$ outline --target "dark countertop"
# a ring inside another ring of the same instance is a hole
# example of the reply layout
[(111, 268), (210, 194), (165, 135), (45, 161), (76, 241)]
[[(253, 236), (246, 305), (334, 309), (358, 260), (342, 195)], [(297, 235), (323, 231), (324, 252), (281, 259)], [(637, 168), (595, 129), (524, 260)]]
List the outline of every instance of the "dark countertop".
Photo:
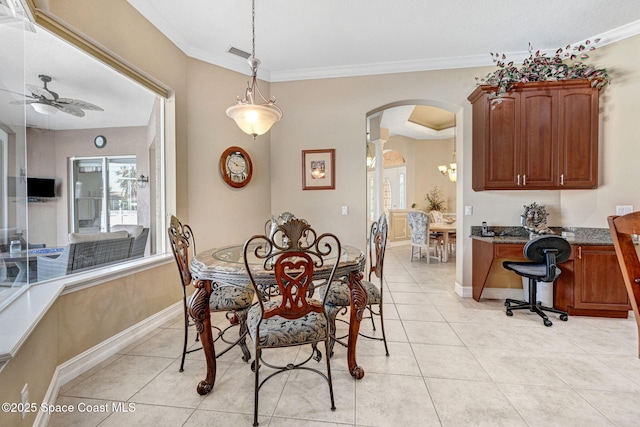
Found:
[[(485, 237), (481, 235), (481, 226), (472, 226), (470, 238), (496, 244), (525, 244), (530, 240), (528, 231), (522, 227), (518, 226), (492, 226), (488, 229), (496, 234), (492, 237)], [(612, 239), (608, 228), (602, 228), (550, 227), (557, 235), (561, 236), (562, 232), (573, 233), (573, 236), (564, 237), (573, 245), (613, 245)]]

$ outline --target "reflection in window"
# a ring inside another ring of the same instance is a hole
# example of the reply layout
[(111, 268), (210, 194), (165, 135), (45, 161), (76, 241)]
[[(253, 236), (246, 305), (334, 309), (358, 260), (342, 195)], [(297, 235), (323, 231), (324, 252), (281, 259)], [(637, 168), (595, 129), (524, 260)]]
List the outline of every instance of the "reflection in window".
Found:
[(392, 195), (392, 191), (391, 184), (388, 178), (384, 178), (383, 195), (383, 212), (388, 213), (391, 208)]
[(400, 209), (405, 209), (406, 207), (406, 192), (405, 173), (400, 173), (398, 177), (398, 183), (399, 199)]
[[(8, 304), (17, 289), (25, 289), (31, 283), (90, 269), (96, 269), (115, 262), (124, 262), (140, 256), (161, 253), (164, 240), (164, 209), (163, 157), (164, 99), (46, 31), (20, 19), (0, 25), (0, 56), (7, 59), (0, 68), (0, 308)], [(33, 108), (34, 94), (43, 91), (43, 75), (49, 76), (48, 90), (57, 92), (60, 99), (82, 100), (101, 108), (67, 107)], [(115, 256), (105, 243), (86, 245), (87, 239), (105, 240), (105, 234), (117, 230), (119, 234), (134, 243), (119, 248)], [(16, 250), (11, 252), (11, 241), (17, 241)], [(38, 182), (48, 187), (35, 188)], [(64, 267), (51, 266), (56, 261)], [(73, 164), (73, 158), (84, 161)]]
[(373, 175), (374, 174), (368, 174), (369, 176), (369, 181), (368, 179), (369, 187), (369, 192), (368, 190), (369, 198), (369, 217), (370, 221), (375, 221), (375, 201), (376, 197), (375, 186), (375, 179)]

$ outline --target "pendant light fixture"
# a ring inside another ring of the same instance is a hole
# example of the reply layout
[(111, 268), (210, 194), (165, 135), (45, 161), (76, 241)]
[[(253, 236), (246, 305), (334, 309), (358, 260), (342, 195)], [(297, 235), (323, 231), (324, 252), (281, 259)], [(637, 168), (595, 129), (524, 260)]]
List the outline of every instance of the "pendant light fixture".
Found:
[(455, 141), (454, 142), (453, 159), (452, 164), (451, 162), (447, 168), (447, 165), (442, 165), (438, 166), (438, 170), (445, 176), (448, 176), (452, 182), (457, 182), (457, 164), (456, 160)]
[[(257, 135), (261, 135), (269, 131), (273, 124), (281, 119), (283, 114), (281, 109), (275, 103), (275, 98), (267, 100), (262, 94), (257, 84), (257, 72), (260, 62), (255, 56), (255, 0), (252, 0), (252, 54), (247, 60), (251, 69), (251, 81), (249, 82), (243, 100), (238, 96), (237, 104), (230, 107), (226, 110), (226, 114), (235, 121), (239, 128), (244, 132), (253, 136), (254, 141)], [(261, 98), (262, 104), (256, 104), (256, 101), (260, 102)]]

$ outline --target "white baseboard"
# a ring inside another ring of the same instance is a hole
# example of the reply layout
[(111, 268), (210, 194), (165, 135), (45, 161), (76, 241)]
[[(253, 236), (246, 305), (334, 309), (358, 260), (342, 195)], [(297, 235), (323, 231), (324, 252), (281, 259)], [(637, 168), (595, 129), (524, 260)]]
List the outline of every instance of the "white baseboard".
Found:
[[(482, 294), (482, 299), (491, 299), (504, 300), (508, 298), (522, 300), (524, 296), (522, 288), (484, 288)], [(456, 294), (467, 299), (473, 297), (472, 286), (463, 286), (456, 282), (455, 285), (455, 290)]]
[[(55, 371), (42, 403), (54, 405), (57, 398), (60, 387), (107, 359), (165, 323), (168, 319), (183, 312), (182, 300), (174, 304), (104, 341), (58, 366)], [(46, 427), (49, 420), (49, 412), (39, 410), (33, 425)]]
[(491, 299), (504, 300), (508, 298), (522, 300), (524, 296), (522, 288), (484, 288), (482, 292), (482, 299)]

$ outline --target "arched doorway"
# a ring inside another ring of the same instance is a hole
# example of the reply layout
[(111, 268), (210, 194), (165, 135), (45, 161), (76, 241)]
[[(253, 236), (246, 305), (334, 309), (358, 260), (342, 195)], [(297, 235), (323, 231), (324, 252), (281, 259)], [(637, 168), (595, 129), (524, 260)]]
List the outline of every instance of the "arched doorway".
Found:
[[(457, 169), (456, 154), (456, 113), (460, 107), (429, 100), (408, 100), (388, 104), (371, 111), (367, 115), (367, 155), (368, 159), (367, 178), (367, 207), (368, 217), (367, 226), (383, 212), (389, 217), (390, 210), (394, 210), (397, 216), (413, 208), (428, 211), (429, 207), (426, 195), (436, 189), (443, 197), (445, 204), (445, 213), (457, 216), (457, 178), (461, 175)], [(404, 234), (396, 231), (395, 235), (389, 237), (392, 244), (396, 238), (410, 242), (408, 230)], [(402, 173), (394, 173), (394, 169), (399, 170), (404, 167)], [(392, 157), (396, 160), (392, 166), (390, 161)], [(402, 159), (401, 166), (396, 159)], [(396, 179), (395, 184), (390, 175)], [(384, 158), (384, 162), (377, 161)]]

